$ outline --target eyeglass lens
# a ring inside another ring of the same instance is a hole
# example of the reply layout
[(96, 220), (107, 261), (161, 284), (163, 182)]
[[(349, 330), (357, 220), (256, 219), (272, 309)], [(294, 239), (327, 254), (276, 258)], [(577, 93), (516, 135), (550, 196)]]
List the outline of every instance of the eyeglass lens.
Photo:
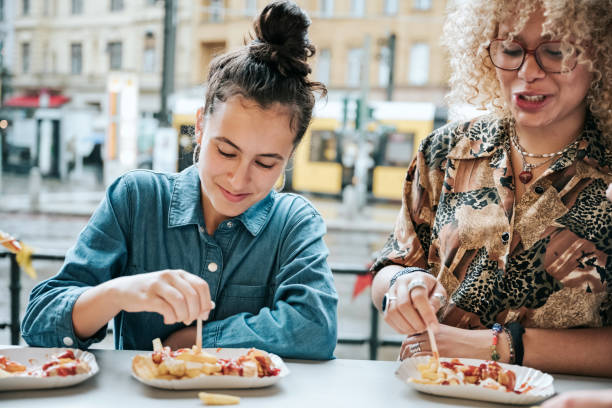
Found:
[[(545, 42), (538, 45), (534, 52), (528, 52), (535, 54), (536, 60), (538, 64), (545, 72), (552, 73), (568, 72), (574, 69), (576, 65), (576, 54), (574, 53), (568, 57), (564, 66), (564, 52), (562, 48), (561, 42)], [(527, 52), (522, 45), (517, 42), (497, 39), (491, 42), (489, 49), (491, 60), (496, 67), (507, 70), (518, 70), (524, 62)]]

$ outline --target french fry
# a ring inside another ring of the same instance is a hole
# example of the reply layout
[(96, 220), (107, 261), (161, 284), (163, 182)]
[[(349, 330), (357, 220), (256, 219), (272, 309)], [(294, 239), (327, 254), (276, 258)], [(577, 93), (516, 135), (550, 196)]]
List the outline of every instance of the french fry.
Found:
[(143, 355), (136, 355), (132, 360), (132, 369), (139, 377), (147, 379), (152, 379), (156, 378), (159, 373), (156, 364), (149, 358)]
[(155, 338), (154, 340), (153, 338), (153, 351), (155, 352), (159, 352), (163, 351), (163, 348), (161, 340), (159, 338)]
[(16, 260), (19, 266), (33, 279), (37, 278), (36, 272), (32, 265), (31, 261), (32, 261), (31, 257), (34, 252), (32, 248), (19, 241), (9, 234), (0, 230), (0, 244), (12, 253), (16, 254)]
[(187, 352), (177, 355), (176, 359), (201, 363), (209, 363), (213, 364), (217, 362), (217, 358), (210, 354), (200, 350), (196, 350), (195, 348)]
[(190, 378), (194, 378), (200, 376), (202, 373), (203, 368), (203, 364), (196, 362), (188, 361), (186, 362), (185, 363), (185, 372), (186, 376)]
[(240, 403), (240, 399), (239, 397), (223, 394), (217, 394), (202, 392), (198, 393), (199, 399), (206, 405), (236, 405)]

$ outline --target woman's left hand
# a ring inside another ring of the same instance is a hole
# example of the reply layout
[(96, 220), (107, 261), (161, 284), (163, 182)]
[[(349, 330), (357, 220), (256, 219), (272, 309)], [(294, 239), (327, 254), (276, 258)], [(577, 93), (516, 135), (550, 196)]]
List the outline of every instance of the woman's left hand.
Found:
[[(491, 360), (491, 351), (492, 337), (491, 330), (476, 330), (462, 329), (451, 326), (440, 324), (439, 329), (435, 330), (434, 334), (440, 357), (473, 358), (487, 360)], [(400, 353), (400, 360), (416, 356), (431, 355), (431, 346), (427, 332), (423, 332), (415, 335), (409, 336), (403, 341)], [(498, 349), (509, 346), (504, 341), (502, 333), (498, 342)]]

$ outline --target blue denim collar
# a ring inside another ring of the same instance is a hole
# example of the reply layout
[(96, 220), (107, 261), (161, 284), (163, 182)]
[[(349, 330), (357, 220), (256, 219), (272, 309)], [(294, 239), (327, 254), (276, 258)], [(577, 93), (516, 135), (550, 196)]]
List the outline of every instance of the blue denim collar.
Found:
[[(168, 227), (170, 228), (188, 225), (204, 225), (203, 212), (201, 202), (201, 191), (199, 174), (196, 166), (192, 165), (180, 173), (176, 175), (176, 179), (172, 193), (168, 213)], [(267, 222), (274, 202), (277, 194), (275, 191), (271, 191), (266, 197), (253, 205), (244, 212), (235, 218), (241, 222), (250, 233), (254, 236), (258, 235)]]

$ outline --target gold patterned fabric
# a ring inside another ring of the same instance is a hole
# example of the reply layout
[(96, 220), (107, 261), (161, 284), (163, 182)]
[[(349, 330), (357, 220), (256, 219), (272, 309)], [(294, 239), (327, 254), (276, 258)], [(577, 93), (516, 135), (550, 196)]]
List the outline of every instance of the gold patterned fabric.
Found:
[(589, 114), (577, 145), (553, 161), (545, 172), (529, 186), (519, 202), (515, 202), (515, 186), (509, 160), (508, 121), (487, 116), (465, 123), (450, 124), (433, 132), (422, 144), (407, 173), (401, 209), (393, 232), (370, 270), (374, 274), (386, 265), (421, 266), (440, 279), (452, 300), (439, 316), (442, 323), (472, 329), (490, 327), (496, 322), (503, 324), (519, 320), (525, 327), (556, 328), (612, 326), (612, 205), (605, 197), (606, 186), (612, 182), (612, 152), (604, 146), (594, 119)]

